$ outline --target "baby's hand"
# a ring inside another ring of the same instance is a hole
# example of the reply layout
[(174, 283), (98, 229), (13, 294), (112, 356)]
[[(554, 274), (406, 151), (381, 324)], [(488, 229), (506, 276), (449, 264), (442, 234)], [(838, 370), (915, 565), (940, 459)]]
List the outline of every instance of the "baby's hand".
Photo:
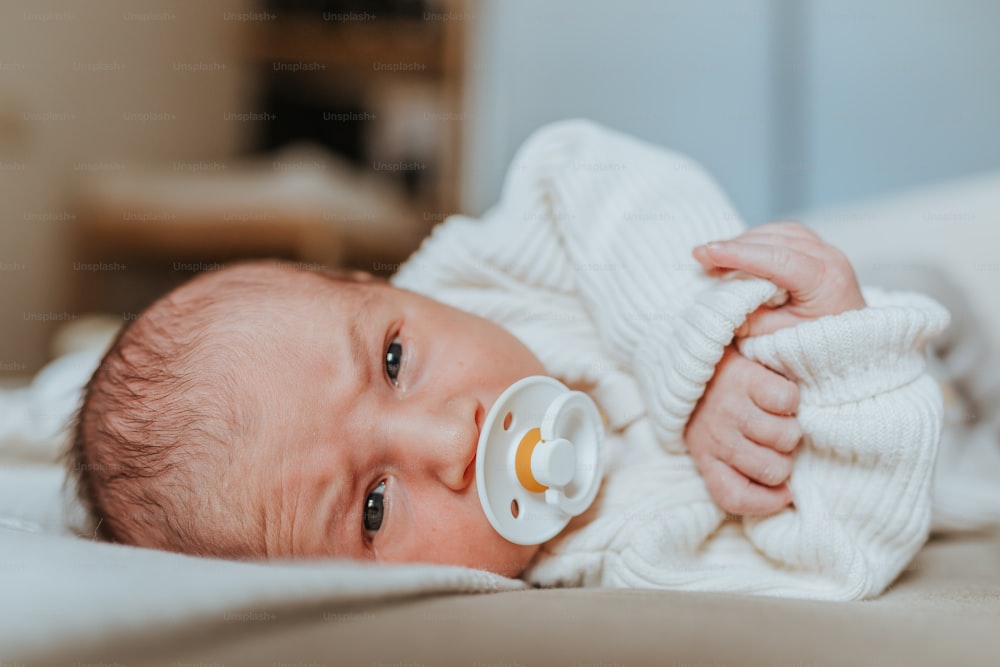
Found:
[(799, 223), (791, 222), (774, 222), (752, 228), (734, 239), (710, 243), (693, 249), (693, 255), (708, 271), (742, 270), (752, 275), (770, 280), (788, 292), (788, 301), (776, 307), (760, 306), (736, 332), (736, 336), (745, 337), (767, 334), (806, 320), (866, 307), (853, 267), (843, 253), (822, 241), (819, 236)]
[(799, 392), (797, 385), (758, 363), (747, 360), (731, 344), (725, 351), (686, 428), (685, 437), (688, 448), (715, 502), (727, 513), (742, 515), (766, 515), (774, 513), (791, 503), (792, 497), (786, 483), (793, 469), (793, 453), (803, 435), (794, 414), (798, 408)]

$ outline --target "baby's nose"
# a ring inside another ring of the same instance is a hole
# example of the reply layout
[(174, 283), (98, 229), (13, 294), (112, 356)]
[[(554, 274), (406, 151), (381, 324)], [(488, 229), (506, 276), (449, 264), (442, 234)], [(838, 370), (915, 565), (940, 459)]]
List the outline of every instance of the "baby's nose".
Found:
[(409, 437), (411, 444), (409, 455), (413, 457), (415, 466), (434, 476), (451, 489), (457, 491), (463, 490), (475, 481), (474, 459), (478, 444), (480, 425), (485, 412), (478, 400), (473, 398), (451, 399), (436, 411), (424, 411), (411, 427)]

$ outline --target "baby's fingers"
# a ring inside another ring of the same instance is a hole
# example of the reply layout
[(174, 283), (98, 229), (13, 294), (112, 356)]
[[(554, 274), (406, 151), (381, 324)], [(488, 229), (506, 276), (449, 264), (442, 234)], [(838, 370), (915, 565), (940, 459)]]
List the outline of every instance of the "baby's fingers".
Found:
[(802, 317), (782, 307), (773, 308), (765, 304), (760, 306), (748, 316), (742, 324), (736, 329), (735, 334), (737, 338), (747, 338), (765, 335), (794, 326), (802, 321)]
[(730, 449), (722, 452), (718, 458), (751, 480), (769, 487), (774, 487), (785, 482), (793, 472), (794, 459), (791, 455), (779, 451), (775, 448), (763, 446), (744, 438), (738, 437)]
[[(796, 417), (783, 417), (767, 414), (762, 412), (746, 424), (743, 433), (748, 439), (761, 446), (786, 454), (793, 453), (802, 439), (802, 431)], [(762, 483), (768, 483), (767, 480), (761, 479)]]
[(800, 389), (796, 383), (759, 363), (753, 369), (752, 381), (748, 385), (748, 393), (752, 403), (762, 410), (775, 415), (785, 416), (795, 414), (798, 409), (800, 401)]
[(704, 266), (710, 265), (715, 268), (738, 269), (758, 277), (770, 280), (778, 286), (784, 288), (794, 297), (804, 300), (821, 285), (825, 268), (824, 262), (813, 256), (786, 246), (732, 240), (709, 243), (694, 250), (694, 256)]
[(750, 228), (743, 234), (746, 235), (751, 233), (778, 234), (788, 237), (816, 242), (822, 242), (821, 238), (815, 231), (796, 221), (776, 221), (762, 224)]
[(736, 515), (765, 516), (775, 513), (792, 503), (792, 495), (787, 486), (769, 487), (754, 483), (724, 462), (709, 456), (704, 463), (703, 475), (710, 494), (720, 508), (728, 513)]

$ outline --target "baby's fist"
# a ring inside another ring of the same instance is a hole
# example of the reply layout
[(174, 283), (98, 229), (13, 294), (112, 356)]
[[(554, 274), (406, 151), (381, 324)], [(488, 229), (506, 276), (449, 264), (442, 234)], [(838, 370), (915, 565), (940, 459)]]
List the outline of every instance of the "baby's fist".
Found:
[(793, 413), (798, 409), (799, 393), (797, 385), (758, 363), (745, 359), (732, 345), (727, 347), (688, 424), (685, 434), (686, 443), (713, 499), (726, 512), (739, 515), (770, 515), (793, 502), (786, 482), (792, 471), (794, 460), (793, 454), (803, 434)]
[(845, 255), (836, 248), (826, 243), (814, 232), (796, 222), (774, 222), (751, 228), (736, 238), (707, 244), (694, 249), (693, 255), (709, 271), (741, 270), (752, 275), (770, 280), (788, 293), (787, 301), (775, 307), (765, 305), (757, 309), (736, 332), (739, 337), (764, 335), (806, 320), (866, 307), (854, 269)]

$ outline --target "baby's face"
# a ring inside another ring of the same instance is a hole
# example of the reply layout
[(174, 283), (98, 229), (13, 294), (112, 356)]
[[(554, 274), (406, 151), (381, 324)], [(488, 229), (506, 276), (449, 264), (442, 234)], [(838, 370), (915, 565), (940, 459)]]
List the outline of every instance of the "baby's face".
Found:
[(519, 378), (546, 373), (538, 358), (512, 335), (494, 323), (416, 294), (377, 282), (346, 286), (310, 275), (311, 286), (279, 306), (260, 348), (262, 361), (247, 392), (258, 415), (252, 442), (234, 457), (225, 487), (235, 487), (238, 511), (247, 512), (262, 528), (261, 554), (271, 558), (333, 556), (389, 562), (426, 562), (465, 565), (516, 577), (538, 549), (509, 543), (493, 530), (479, 503), (475, 478), (475, 456), (482, 421), (500, 393)]

